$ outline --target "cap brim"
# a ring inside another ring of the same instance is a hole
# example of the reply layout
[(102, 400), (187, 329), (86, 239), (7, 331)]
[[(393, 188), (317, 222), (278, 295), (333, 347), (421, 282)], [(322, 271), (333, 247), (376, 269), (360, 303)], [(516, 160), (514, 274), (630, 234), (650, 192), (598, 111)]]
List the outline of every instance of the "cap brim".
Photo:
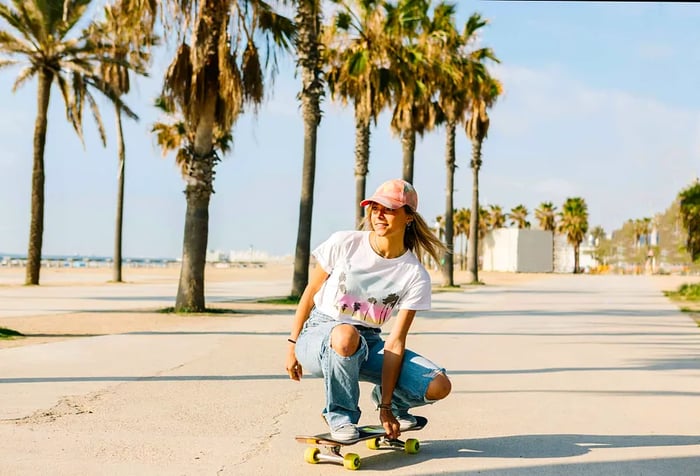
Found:
[(405, 204), (401, 202), (391, 200), (385, 197), (371, 197), (362, 201), (360, 204), (363, 208), (373, 203), (377, 203), (387, 208), (394, 209), (402, 208)]

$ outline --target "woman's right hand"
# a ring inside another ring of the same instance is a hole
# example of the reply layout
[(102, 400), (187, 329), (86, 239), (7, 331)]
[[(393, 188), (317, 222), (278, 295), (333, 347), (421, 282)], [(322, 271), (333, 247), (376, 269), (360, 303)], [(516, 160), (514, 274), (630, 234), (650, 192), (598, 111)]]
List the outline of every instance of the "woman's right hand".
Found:
[(298, 361), (295, 354), (294, 349), (294, 345), (290, 345), (290, 349), (287, 356), (286, 361), (286, 370), (289, 375), (290, 379), (297, 381), (301, 381), (300, 380), (303, 374), (302, 366)]

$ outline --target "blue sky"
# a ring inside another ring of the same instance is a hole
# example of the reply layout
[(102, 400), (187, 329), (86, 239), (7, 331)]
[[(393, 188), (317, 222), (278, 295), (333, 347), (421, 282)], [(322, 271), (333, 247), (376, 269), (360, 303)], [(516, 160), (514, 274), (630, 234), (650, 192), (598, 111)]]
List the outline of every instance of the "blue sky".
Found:
[[(591, 226), (602, 225), (608, 232), (620, 227), (626, 219), (651, 216), (668, 208), (678, 192), (700, 173), (700, 5), (691, 4), (578, 2), (457, 2), (461, 22), (476, 10), (492, 22), (482, 34), (481, 43), (492, 47), (503, 62), (492, 70), (504, 83), (505, 93), (491, 112), (491, 130), (484, 146), (480, 202), (510, 208), (522, 203), (532, 212), (543, 201), (552, 201), (559, 207), (568, 196), (581, 196), (588, 202)], [(294, 254), (301, 181), (303, 128), (296, 96), (299, 86), (291, 59), (283, 64), (268, 100), (256, 116), (243, 116), (234, 129), (234, 148), (218, 167), (210, 211), (209, 249), (227, 250), (263, 250), (275, 255)], [(111, 256), (113, 246), (117, 168), (112, 109), (103, 101), (101, 111), (109, 134), (107, 149), (100, 146), (93, 123), (87, 117), (85, 149), (66, 121), (58, 91), (53, 88), (46, 148), (46, 198), (44, 254), (89, 254)], [(127, 148), (124, 255), (134, 257), (180, 257), (185, 210), (184, 185), (172, 157), (162, 158), (148, 129), (159, 116), (151, 104), (160, 87), (165, 58), (154, 63), (150, 78), (139, 80), (127, 100), (142, 120), (125, 124)], [(14, 70), (1, 70), (0, 75), (0, 253), (25, 253), (29, 231), (32, 139), (36, 108), (36, 81), (11, 94)], [(354, 212), (353, 144), (354, 138), (352, 110), (327, 101), (323, 104), (324, 116), (319, 132), (312, 238), (313, 247), (335, 230), (352, 228)], [(419, 210), (430, 223), (444, 211), (444, 129), (438, 129), (421, 139), (416, 152), (414, 181), (420, 197)], [(385, 113), (373, 131), (368, 193), (386, 179), (401, 176), (401, 147), (389, 128), (389, 116)], [(470, 146), (461, 130), (458, 139), (455, 206), (469, 208), (471, 193)]]

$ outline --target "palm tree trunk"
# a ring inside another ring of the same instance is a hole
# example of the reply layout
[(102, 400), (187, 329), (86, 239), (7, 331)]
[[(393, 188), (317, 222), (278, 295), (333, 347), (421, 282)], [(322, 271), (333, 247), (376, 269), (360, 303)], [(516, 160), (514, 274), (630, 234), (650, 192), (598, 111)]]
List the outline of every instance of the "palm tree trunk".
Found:
[(354, 172), (355, 176), (356, 206), (356, 217), (355, 221), (357, 229), (361, 228), (364, 217), (364, 208), (359, 203), (365, 198), (366, 190), (366, 177), (368, 173), (368, 167), (370, 152), (370, 125), (369, 121), (359, 116), (356, 108), (355, 117), (356, 136), (355, 153), (355, 168)]
[(403, 152), (403, 180), (413, 184), (414, 168), (414, 161), (416, 142), (416, 133), (414, 129), (410, 129), (402, 132), (401, 140)]
[(41, 70), (38, 74), (37, 117), (35, 123), (34, 140), (31, 206), (31, 214), (25, 284), (30, 285), (39, 285), (43, 237), (44, 211), (45, 197), (44, 193), (45, 179), (44, 156), (47, 128), (47, 114), (50, 97), (50, 90), (53, 77), (53, 72), (46, 70)]
[(185, 191), (187, 204), (184, 228), (182, 262), (175, 308), (175, 312), (203, 312), (206, 308), (204, 292), (204, 277), (208, 236), (209, 213), (208, 208), (213, 188), (214, 168), (217, 158), (213, 146), (213, 132), (215, 119), (216, 96), (212, 94), (202, 110), (195, 134), (194, 149), (190, 153), (186, 180), (188, 184)]
[(122, 247), (123, 225), (124, 192), (125, 180), (125, 150), (120, 107), (115, 105), (116, 115), (117, 143), (118, 151), (118, 172), (117, 205), (115, 230), (113, 276), (112, 280), (115, 282), (122, 282)]
[(318, 0), (299, 0), (297, 4), (297, 23), (298, 27), (297, 46), (297, 54), (301, 72), (302, 84), (301, 99), (304, 124), (304, 154), (298, 230), (295, 254), (294, 271), (291, 296), (301, 296), (308, 282), (310, 255), (310, 245), (316, 161), (317, 131), (321, 118), (320, 103), (324, 88), (321, 76), (320, 34), (321, 16), (321, 7)]
[(456, 166), (456, 154), (455, 149), (456, 127), (455, 122), (451, 121), (447, 123), (446, 142), (446, 197), (445, 220), (445, 241), (447, 250), (444, 256), (444, 263), (442, 264), (443, 286), (454, 286), (454, 182), (454, 177)]
[(469, 247), (467, 255), (468, 260), (467, 264), (468, 278), (470, 283), (475, 284), (479, 282), (478, 275), (478, 249), (479, 227), (479, 179), (478, 177), (481, 164), (481, 141), (477, 140), (472, 140), (472, 158), (471, 165), (473, 173), (472, 198), (470, 224), (469, 243)]
[(576, 274), (580, 272), (579, 258), (580, 244), (581, 243), (576, 243), (574, 246), (574, 274)]
[(467, 249), (469, 241), (469, 236), (463, 233), (462, 238), (462, 253), (460, 259), (460, 270), (463, 271), (466, 269), (466, 259), (468, 250)]

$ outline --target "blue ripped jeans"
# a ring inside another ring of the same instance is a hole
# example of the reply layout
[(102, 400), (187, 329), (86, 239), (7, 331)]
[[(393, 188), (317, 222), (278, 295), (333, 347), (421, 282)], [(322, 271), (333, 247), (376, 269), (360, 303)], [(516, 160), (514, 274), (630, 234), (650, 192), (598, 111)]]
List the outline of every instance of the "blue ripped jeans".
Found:
[[(323, 377), (326, 396), (326, 404), (323, 413), (332, 430), (348, 423), (358, 424), (361, 413), (358, 404), (360, 393), (359, 381), (365, 381), (375, 384), (374, 394), (380, 397), (384, 346), (379, 330), (363, 327), (357, 327), (361, 337), (360, 347), (353, 356), (342, 357), (331, 348), (330, 339), (332, 330), (342, 323), (320, 312), (314, 308), (305, 324), (295, 347), (296, 356), (305, 372), (316, 376)], [(433, 403), (425, 397), (430, 382), (439, 374), (446, 371), (413, 351), (406, 349), (401, 369), (392, 399), (393, 412), (398, 416), (407, 412), (411, 408)]]

